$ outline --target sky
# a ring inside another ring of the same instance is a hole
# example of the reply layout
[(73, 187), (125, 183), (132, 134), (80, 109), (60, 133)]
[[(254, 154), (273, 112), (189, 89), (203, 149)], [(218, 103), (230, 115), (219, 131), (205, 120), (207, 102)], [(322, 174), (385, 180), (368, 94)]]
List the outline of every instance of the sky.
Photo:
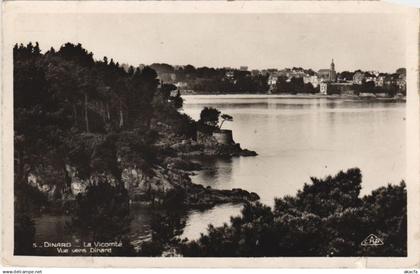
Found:
[(176, 65), (191, 64), (195, 66), (222, 67), (232, 67), (247, 66), (251, 69), (301, 67), (315, 69), (328, 68), (333, 58), (338, 71), (362, 69), (392, 72), (405, 65), (405, 18), (397, 14), (364, 14), (34, 14), (20, 18), (14, 22), (15, 43), (23, 43), (39, 41), (41, 49), (46, 50), (52, 46), (57, 49), (66, 42), (80, 43), (88, 50), (94, 53), (94, 59), (101, 59), (105, 56), (119, 62), (136, 66), (140, 64), (165, 63)]

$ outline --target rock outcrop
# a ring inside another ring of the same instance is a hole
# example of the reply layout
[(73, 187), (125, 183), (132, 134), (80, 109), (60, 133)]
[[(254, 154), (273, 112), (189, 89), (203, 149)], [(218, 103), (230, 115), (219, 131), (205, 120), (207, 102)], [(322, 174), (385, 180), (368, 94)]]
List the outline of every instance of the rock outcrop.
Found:
[[(164, 160), (165, 166), (156, 166), (151, 170), (144, 170), (138, 167), (127, 167), (122, 170), (120, 180), (109, 173), (95, 173), (86, 178), (80, 178), (75, 167), (66, 164), (66, 172), (69, 185), (67, 190), (59, 189), (56, 185), (43, 183), (45, 180), (42, 175), (29, 174), (28, 183), (37, 188), (40, 192), (44, 193), (49, 200), (53, 200), (60, 196), (64, 202), (73, 200), (77, 195), (85, 193), (89, 186), (104, 183), (114, 185), (122, 183), (128, 192), (131, 203), (138, 203), (147, 206), (153, 206), (157, 207), (166, 205), (170, 202), (188, 208), (193, 208), (206, 209), (222, 203), (235, 203), (255, 201), (259, 199), (258, 194), (239, 189), (225, 190), (219, 190), (192, 183), (190, 178), (191, 170), (195, 170), (201, 166), (184, 159), (170, 157)], [(59, 191), (66, 191), (69, 193), (61, 193), (57, 195)]]
[(139, 169), (124, 169), (122, 179), (125, 186), (128, 190), (131, 202), (157, 206), (164, 205), (170, 201), (188, 208), (210, 208), (217, 204), (228, 203), (250, 202), (258, 200), (259, 196), (255, 193), (250, 193), (244, 190), (239, 189), (225, 190), (214, 189), (197, 184), (192, 183), (189, 177), (190, 173), (176, 168), (166, 168), (158, 167), (153, 170), (153, 175), (147, 175)]
[[(255, 152), (240, 148), (240, 144), (234, 142), (230, 130), (227, 135), (221, 131), (216, 136), (199, 132), (196, 140), (188, 139), (183, 139), (178, 136), (170, 135), (163, 136), (159, 142), (155, 144), (156, 151), (160, 151), (154, 164), (147, 164), (135, 163), (129, 159), (122, 160), (121, 154), (117, 156), (116, 162), (107, 161), (114, 172), (108, 171), (109, 169), (93, 170), (82, 176), (77, 167), (66, 163), (64, 168), (57, 170), (50, 168), (44, 171), (40, 170), (35, 174), (29, 174), (27, 182), (36, 187), (47, 196), (49, 200), (60, 199), (64, 201), (74, 200), (77, 195), (85, 193), (89, 186), (105, 183), (114, 186), (121, 184), (128, 190), (130, 202), (143, 204), (147, 206), (164, 206), (171, 202), (190, 208), (209, 208), (220, 203), (235, 203), (259, 200), (258, 195), (241, 189), (221, 190), (192, 183), (190, 176), (193, 172), (201, 169), (200, 165), (190, 160), (190, 156), (223, 157), (246, 156), (256, 156)], [(105, 138), (95, 138), (99, 141), (92, 147), (101, 147), (105, 142)], [(165, 125), (161, 123), (161, 128)], [(171, 132), (167, 130), (163, 132)]]
[(181, 142), (173, 144), (171, 148), (177, 151), (179, 156), (203, 156), (226, 157), (249, 156), (255, 156), (258, 154), (256, 152), (241, 148), (240, 144), (233, 142), (229, 144), (225, 143), (220, 143), (214, 136), (198, 132), (196, 141), (192, 140), (185, 140)]

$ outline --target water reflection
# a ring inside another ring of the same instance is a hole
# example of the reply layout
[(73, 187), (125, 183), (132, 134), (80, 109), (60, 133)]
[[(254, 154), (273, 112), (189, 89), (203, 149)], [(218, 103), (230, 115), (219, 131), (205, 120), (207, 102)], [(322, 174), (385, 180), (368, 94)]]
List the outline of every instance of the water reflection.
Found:
[(214, 183), (222, 181), (228, 184), (232, 179), (232, 165), (234, 160), (231, 158), (224, 158), (207, 157), (203, 158), (198, 158), (193, 160), (197, 162), (204, 168), (199, 172), (199, 175), (192, 176), (194, 181), (205, 186), (220, 187)]
[[(193, 210), (189, 212), (189, 217), (186, 223), (182, 237), (190, 239), (195, 239), (199, 238), (201, 234), (205, 234), (207, 226), (211, 224), (217, 227), (229, 222), (231, 216), (239, 216), (243, 206), (239, 204), (227, 204), (225, 205), (220, 205), (206, 211), (201, 211)], [(227, 216), (227, 218), (222, 218)]]
[[(64, 215), (43, 214), (34, 218), (36, 230), (35, 233), (35, 242), (40, 248), (32, 249), (30, 254), (34, 255), (43, 256), (71, 255), (72, 256), (158, 256), (171, 245), (175, 245), (180, 241), (190, 212), (186, 211), (181, 208), (177, 209), (152, 209), (137, 205), (131, 205), (130, 214), (125, 216), (107, 215), (102, 222), (95, 218), (95, 223), (90, 226), (83, 225), (76, 221), (72, 216)], [(113, 248), (111, 253), (100, 254), (96, 253), (78, 254), (59, 254), (56, 248), (47, 248), (41, 247), (45, 242), (52, 243), (59, 243), (70, 242), (73, 248), (83, 247), (83, 243), (91, 243), (96, 241), (105, 243), (116, 241), (121, 241), (121, 247)]]

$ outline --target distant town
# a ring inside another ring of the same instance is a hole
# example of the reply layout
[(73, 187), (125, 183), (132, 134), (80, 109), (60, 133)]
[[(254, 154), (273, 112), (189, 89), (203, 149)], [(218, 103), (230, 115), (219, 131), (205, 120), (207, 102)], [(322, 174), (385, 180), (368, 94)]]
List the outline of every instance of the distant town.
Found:
[[(342, 95), (368, 97), (400, 98), (406, 96), (406, 68), (399, 68), (393, 73), (385, 73), (377, 71), (364, 71), (360, 70), (336, 72), (334, 60), (332, 60), (328, 69), (315, 70), (298, 67), (278, 69), (249, 70), (247, 66), (242, 66), (238, 68), (225, 67), (223, 68), (195, 67), (191, 65), (181, 66), (173, 66), (168, 64), (156, 63), (150, 65), (157, 73), (159, 78), (162, 83), (175, 85), (182, 94), (208, 94), (243, 93), (276, 94), (309, 94), (332, 95)], [(134, 68), (124, 64), (122, 65), (127, 71)], [(140, 69), (146, 65), (139, 65)]]

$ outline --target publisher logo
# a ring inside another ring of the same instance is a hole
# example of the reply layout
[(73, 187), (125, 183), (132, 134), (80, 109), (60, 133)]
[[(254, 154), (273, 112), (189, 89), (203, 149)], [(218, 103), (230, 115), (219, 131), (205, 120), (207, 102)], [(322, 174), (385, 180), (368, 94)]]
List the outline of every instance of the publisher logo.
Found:
[(370, 234), (369, 236), (364, 239), (361, 243), (362, 246), (377, 246), (384, 245), (383, 241), (377, 236), (373, 234)]

